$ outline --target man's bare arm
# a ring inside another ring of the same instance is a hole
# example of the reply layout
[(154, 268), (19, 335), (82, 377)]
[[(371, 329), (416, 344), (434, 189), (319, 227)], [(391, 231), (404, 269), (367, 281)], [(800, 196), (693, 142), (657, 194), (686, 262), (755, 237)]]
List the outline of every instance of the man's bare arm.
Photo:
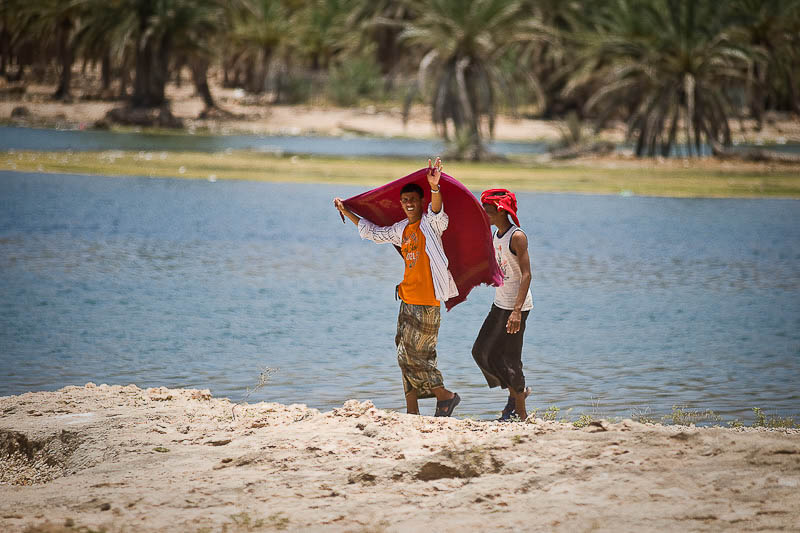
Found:
[(335, 206), (339, 211), (343, 215), (350, 219), (357, 227), (359, 223), (360, 218), (348, 209), (343, 203), (342, 199), (337, 197), (333, 201)]
[(513, 310), (508, 320), (506, 329), (509, 334), (514, 334), (519, 331), (521, 323), (521, 311), (526, 299), (532, 278), (531, 271), (527, 237), (523, 231), (515, 231), (511, 238), (511, 250), (516, 256), (519, 262), (521, 277), (519, 289)]

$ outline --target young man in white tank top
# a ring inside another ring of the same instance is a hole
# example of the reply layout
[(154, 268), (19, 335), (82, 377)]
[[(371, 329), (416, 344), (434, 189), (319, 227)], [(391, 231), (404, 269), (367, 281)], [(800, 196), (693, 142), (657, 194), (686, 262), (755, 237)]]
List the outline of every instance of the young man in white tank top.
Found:
[(530, 290), (531, 274), (527, 235), (520, 228), (516, 213), (517, 208), (515, 195), (506, 189), (490, 189), (482, 193), (481, 201), (491, 224), (497, 228), (493, 237), (496, 259), (503, 274), (503, 285), (497, 288), (493, 304), (473, 346), (472, 354), (490, 387), (501, 387), (509, 390), (509, 398), (500, 420), (508, 421), (518, 417), (522, 422), (528, 417), (525, 402), (531, 390), (526, 387), (521, 358), (523, 338), (527, 317), (534, 304)]

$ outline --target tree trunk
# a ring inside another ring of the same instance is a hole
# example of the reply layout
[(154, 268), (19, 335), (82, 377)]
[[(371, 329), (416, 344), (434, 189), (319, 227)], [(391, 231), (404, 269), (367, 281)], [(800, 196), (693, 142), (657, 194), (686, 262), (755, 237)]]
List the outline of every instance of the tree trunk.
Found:
[(130, 71), (128, 67), (125, 64), (121, 67), (120, 78), (119, 99), (126, 99), (127, 97), (128, 88), (130, 83)]
[(111, 57), (109, 52), (105, 52), (102, 57), (101, 66), (102, 90), (104, 93), (110, 91), (111, 81)]
[(171, 46), (170, 38), (166, 34), (160, 41), (155, 42), (143, 33), (140, 39), (146, 39), (144, 46), (138, 45), (136, 55), (136, 70), (134, 84), (134, 92), (130, 102), (133, 107), (160, 107), (166, 103), (165, 90), (168, 74), (168, 63)]
[(262, 66), (260, 78), (259, 89), (259, 93), (266, 93), (268, 88), (268, 80), (269, 68), (273, 52), (272, 47), (266, 46), (262, 50)]
[(247, 91), (251, 93), (257, 93), (259, 90), (258, 84), (256, 82), (256, 78), (257, 78), (255, 61), (252, 57), (245, 60), (245, 73), (244, 86)]
[(798, 89), (794, 73), (793, 65), (790, 65), (790, 68), (788, 69), (786, 74), (787, 78), (787, 84), (789, 92), (790, 104), (790, 109), (800, 115), (800, 93), (798, 93)]
[(72, 26), (71, 20), (65, 18), (59, 26), (59, 61), (61, 68), (60, 78), (58, 87), (53, 96), (55, 99), (70, 100), (71, 71), (74, 58), (73, 50), (69, 39)]
[(394, 68), (397, 63), (399, 55), (399, 50), (397, 36), (399, 35), (399, 31), (393, 28), (379, 27), (376, 31), (375, 40), (377, 43), (376, 58), (380, 66), (381, 72), (384, 75), (389, 74)]
[(7, 72), (7, 66), (9, 62), (10, 54), (10, 37), (8, 32), (4, 26), (0, 30), (0, 76), (6, 76)]
[(209, 61), (204, 58), (195, 58), (190, 62), (194, 84), (197, 92), (202, 98), (206, 108), (211, 108), (216, 107), (216, 105), (209, 88), (207, 76), (209, 65)]

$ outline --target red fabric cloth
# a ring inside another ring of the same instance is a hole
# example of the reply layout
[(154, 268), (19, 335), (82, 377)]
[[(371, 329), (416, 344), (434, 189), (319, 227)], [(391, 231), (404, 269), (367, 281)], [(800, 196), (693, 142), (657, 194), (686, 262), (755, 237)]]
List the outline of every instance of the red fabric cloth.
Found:
[[(459, 291), (458, 295), (446, 301), (445, 306), (448, 311), (465, 300), (472, 289), (482, 283), (497, 286), (502, 285), (502, 274), (496, 262), (487, 215), (474, 195), (461, 183), (449, 175), (442, 173), (440, 183), (444, 209), (449, 218), (448, 228), (441, 236), (449, 267)], [(426, 176), (428, 168), (423, 168), (409, 175), (377, 188), (345, 200), (344, 204), (353, 212), (380, 226), (389, 226), (406, 218), (399, 200), (401, 187), (411, 182), (419, 184), (424, 192), (423, 206), (426, 212), (431, 194)]]
[(517, 204), (515, 194), (505, 189), (491, 189), (484, 191), (481, 195), (481, 204), (493, 204), (500, 210), (504, 210), (510, 214), (514, 222), (517, 226), (521, 226), (517, 217)]

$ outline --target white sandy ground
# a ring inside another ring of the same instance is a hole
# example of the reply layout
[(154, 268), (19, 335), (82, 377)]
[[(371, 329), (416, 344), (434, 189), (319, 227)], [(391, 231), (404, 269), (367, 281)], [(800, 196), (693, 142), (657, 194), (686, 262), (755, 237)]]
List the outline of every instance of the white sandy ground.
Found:
[[(173, 114), (184, 120), (188, 131), (202, 129), (217, 134), (308, 135), (341, 136), (354, 134), (382, 137), (439, 138), (431, 122), (429, 106), (414, 105), (407, 122), (403, 122), (401, 109), (395, 104), (366, 105), (349, 108), (314, 105), (273, 105), (237, 90), (222, 87), (212, 78), (212, 92), (221, 108), (236, 114), (239, 118), (198, 119), (205, 106), (189, 82), (179, 87), (169, 83), (167, 90)], [(98, 82), (90, 76), (74, 89), (75, 101), (68, 103), (51, 100), (55, 85), (30, 84), (23, 96), (9, 96), (0, 101), (0, 121), (9, 121), (14, 108), (25, 105), (33, 116), (18, 123), (24, 125), (67, 128), (90, 127), (111, 109), (125, 104), (121, 101), (86, 100), (81, 95), (95, 93)], [(535, 141), (558, 142), (566, 131), (563, 121), (529, 118), (504, 113), (497, 116), (494, 139), (501, 141)], [(769, 114), (762, 130), (755, 132), (753, 120), (732, 120), (730, 124), (735, 142), (750, 143), (800, 143), (800, 116)], [(621, 143), (624, 139), (625, 125), (618, 123), (600, 133), (603, 139)], [(0, 90), (5, 85), (0, 78)]]
[(421, 417), (376, 409), (371, 402), (346, 401), (343, 407), (323, 413), (303, 405), (245, 404), (235, 407), (229, 400), (212, 398), (208, 391), (90, 384), (0, 398), (0, 531), (271, 531), (429, 531), (454, 532), (500, 530), (537, 531), (800, 531), (800, 430), (733, 429), (646, 425), (628, 420), (616, 423), (601, 421), (582, 429), (558, 422), (508, 423)]

